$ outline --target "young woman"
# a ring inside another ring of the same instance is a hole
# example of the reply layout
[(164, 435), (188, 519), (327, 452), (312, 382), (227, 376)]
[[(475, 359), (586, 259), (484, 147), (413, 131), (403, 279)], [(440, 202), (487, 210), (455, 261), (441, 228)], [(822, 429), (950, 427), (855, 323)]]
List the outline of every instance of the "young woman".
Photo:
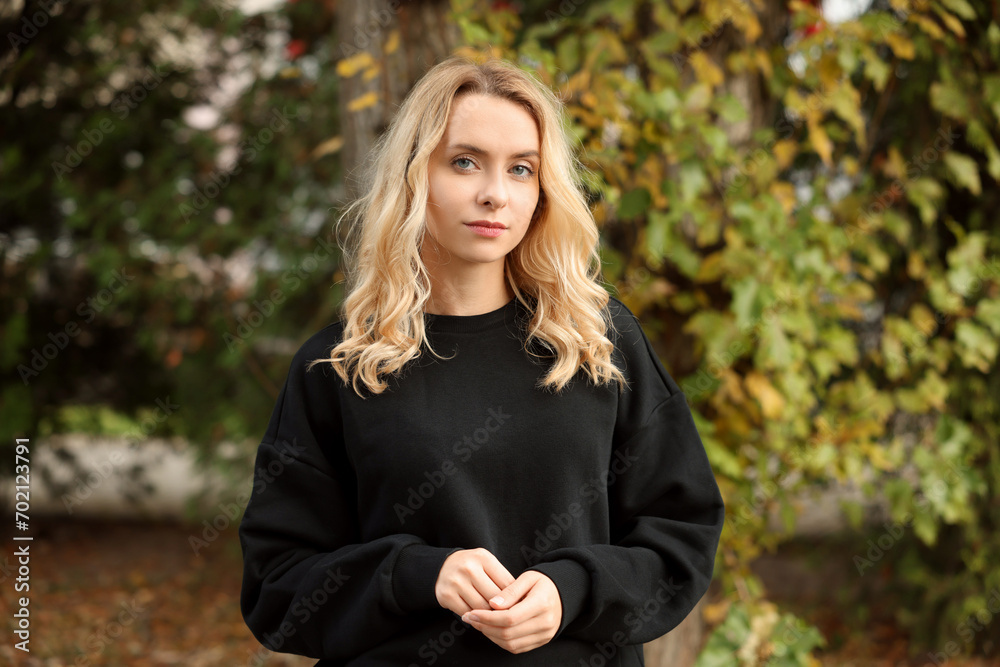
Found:
[(662, 365), (634, 315), (599, 284), (598, 230), (582, 193), (557, 97), (515, 66), (500, 60), (479, 64), (453, 57), (435, 67), (413, 88), (378, 147), (365, 194), (344, 214), (356, 234), (345, 249), (350, 281), (341, 319), (312, 336), (296, 354), (257, 454), (253, 493), (239, 528), (244, 564), (241, 609), (250, 629), (266, 648), (318, 658), (322, 666), (644, 665), (642, 646), (678, 625), (703, 595), (710, 581), (724, 512), (722, 500), (683, 394)]

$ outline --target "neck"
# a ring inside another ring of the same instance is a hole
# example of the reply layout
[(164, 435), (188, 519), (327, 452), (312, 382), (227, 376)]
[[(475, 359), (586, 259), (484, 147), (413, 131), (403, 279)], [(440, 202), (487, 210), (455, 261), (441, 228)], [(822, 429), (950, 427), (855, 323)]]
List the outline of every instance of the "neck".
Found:
[(502, 272), (498, 275), (489, 275), (484, 271), (475, 272), (464, 279), (451, 280), (447, 277), (431, 274), (431, 294), (424, 307), (424, 312), (431, 314), (464, 316), (484, 314), (498, 309), (504, 306), (514, 298), (514, 294), (504, 277)]

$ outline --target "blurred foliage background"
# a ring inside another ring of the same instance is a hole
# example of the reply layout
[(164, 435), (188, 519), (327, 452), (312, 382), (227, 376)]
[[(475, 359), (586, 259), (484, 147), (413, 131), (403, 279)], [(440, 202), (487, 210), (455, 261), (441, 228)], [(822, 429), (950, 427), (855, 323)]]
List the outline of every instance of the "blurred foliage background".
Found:
[[(353, 188), (352, 174), (414, 80), (449, 52), (508, 57), (535, 74), (563, 97), (599, 225), (608, 289), (637, 313), (689, 400), (727, 501), (727, 520), (717, 564), (720, 592), (705, 613), (712, 626), (699, 665), (809, 665), (823, 637), (769, 600), (749, 563), (793, 536), (801, 492), (844, 484), (857, 486), (886, 509), (877, 518), (865, 503), (844, 504), (853, 526), (857, 577), (897, 601), (897, 618), (918, 651), (956, 645), (955, 653), (1000, 653), (1000, 622), (981, 616), (1000, 585), (1000, 375), (996, 367), (1000, 330), (1000, 149), (1000, 7), (986, 0), (877, 0), (854, 16), (834, 22), (817, 2), (764, 0), (437, 2), (302, 0), (260, 6), (229, 1), (29, 2), (0, 11), (0, 311), (0, 451), (17, 435), (74, 432), (176, 435), (195, 443), (206, 459), (225, 441), (255, 449), (294, 350), (313, 332), (334, 318), (343, 293), (333, 221)], [(978, 614), (980, 630), (960, 632)]]

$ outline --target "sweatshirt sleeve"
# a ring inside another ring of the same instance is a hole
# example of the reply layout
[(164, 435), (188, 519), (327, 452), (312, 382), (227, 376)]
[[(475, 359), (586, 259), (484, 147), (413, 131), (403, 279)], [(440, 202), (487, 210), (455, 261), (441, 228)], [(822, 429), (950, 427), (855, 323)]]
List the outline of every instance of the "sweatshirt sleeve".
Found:
[(330, 328), (313, 337), (296, 353), (256, 455), (252, 493), (238, 530), (243, 557), (241, 612), (250, 631), (267, 649), (322, 659), (344, 659), (358, 655), (406, 628), (418, 612), (440, 608), (433, 589), (444, 558), (457, 549), (430, 546), (413, 534), (392, 534), (362, 543), (356, 509), (356, 480), (344, 446), (337, 387), (341, 380), (328, 366), (319, 365), (306, 372), (306, 362), (329, 355)]
[(634, 315), (615, 299), (609, 306), (619, 330), (616, 351), (630, 385), (620, 396), (607, 487), (611, 532), (610, 544), (560, 548), (547, 552), (539, 562), (529, 568), (547, 574), (557, 586), (563, 603), (563, 617), (555, 638), (564, 635), (591, 641), (614, 641), (620, 645), (645, 643), (662, 636), (678, 625), (704, 595), (712, 578), (715, 556), (724, 520), (724, 503), (683, 393), (661, 363)]

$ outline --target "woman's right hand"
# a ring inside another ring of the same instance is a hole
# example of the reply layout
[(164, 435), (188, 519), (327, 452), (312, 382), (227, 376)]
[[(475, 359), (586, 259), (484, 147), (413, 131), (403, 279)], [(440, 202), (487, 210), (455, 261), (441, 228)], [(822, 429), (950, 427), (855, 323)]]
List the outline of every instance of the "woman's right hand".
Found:
[(488, 601), (502, 590), (516, 580), (491, 552), (484, 548), (458, 550), (448, 556), (441, 567), (435, 587), (435, 594), (438, 602), (441, 606), (454, 612), (460, 616), (474, 609), (492, 609)]

